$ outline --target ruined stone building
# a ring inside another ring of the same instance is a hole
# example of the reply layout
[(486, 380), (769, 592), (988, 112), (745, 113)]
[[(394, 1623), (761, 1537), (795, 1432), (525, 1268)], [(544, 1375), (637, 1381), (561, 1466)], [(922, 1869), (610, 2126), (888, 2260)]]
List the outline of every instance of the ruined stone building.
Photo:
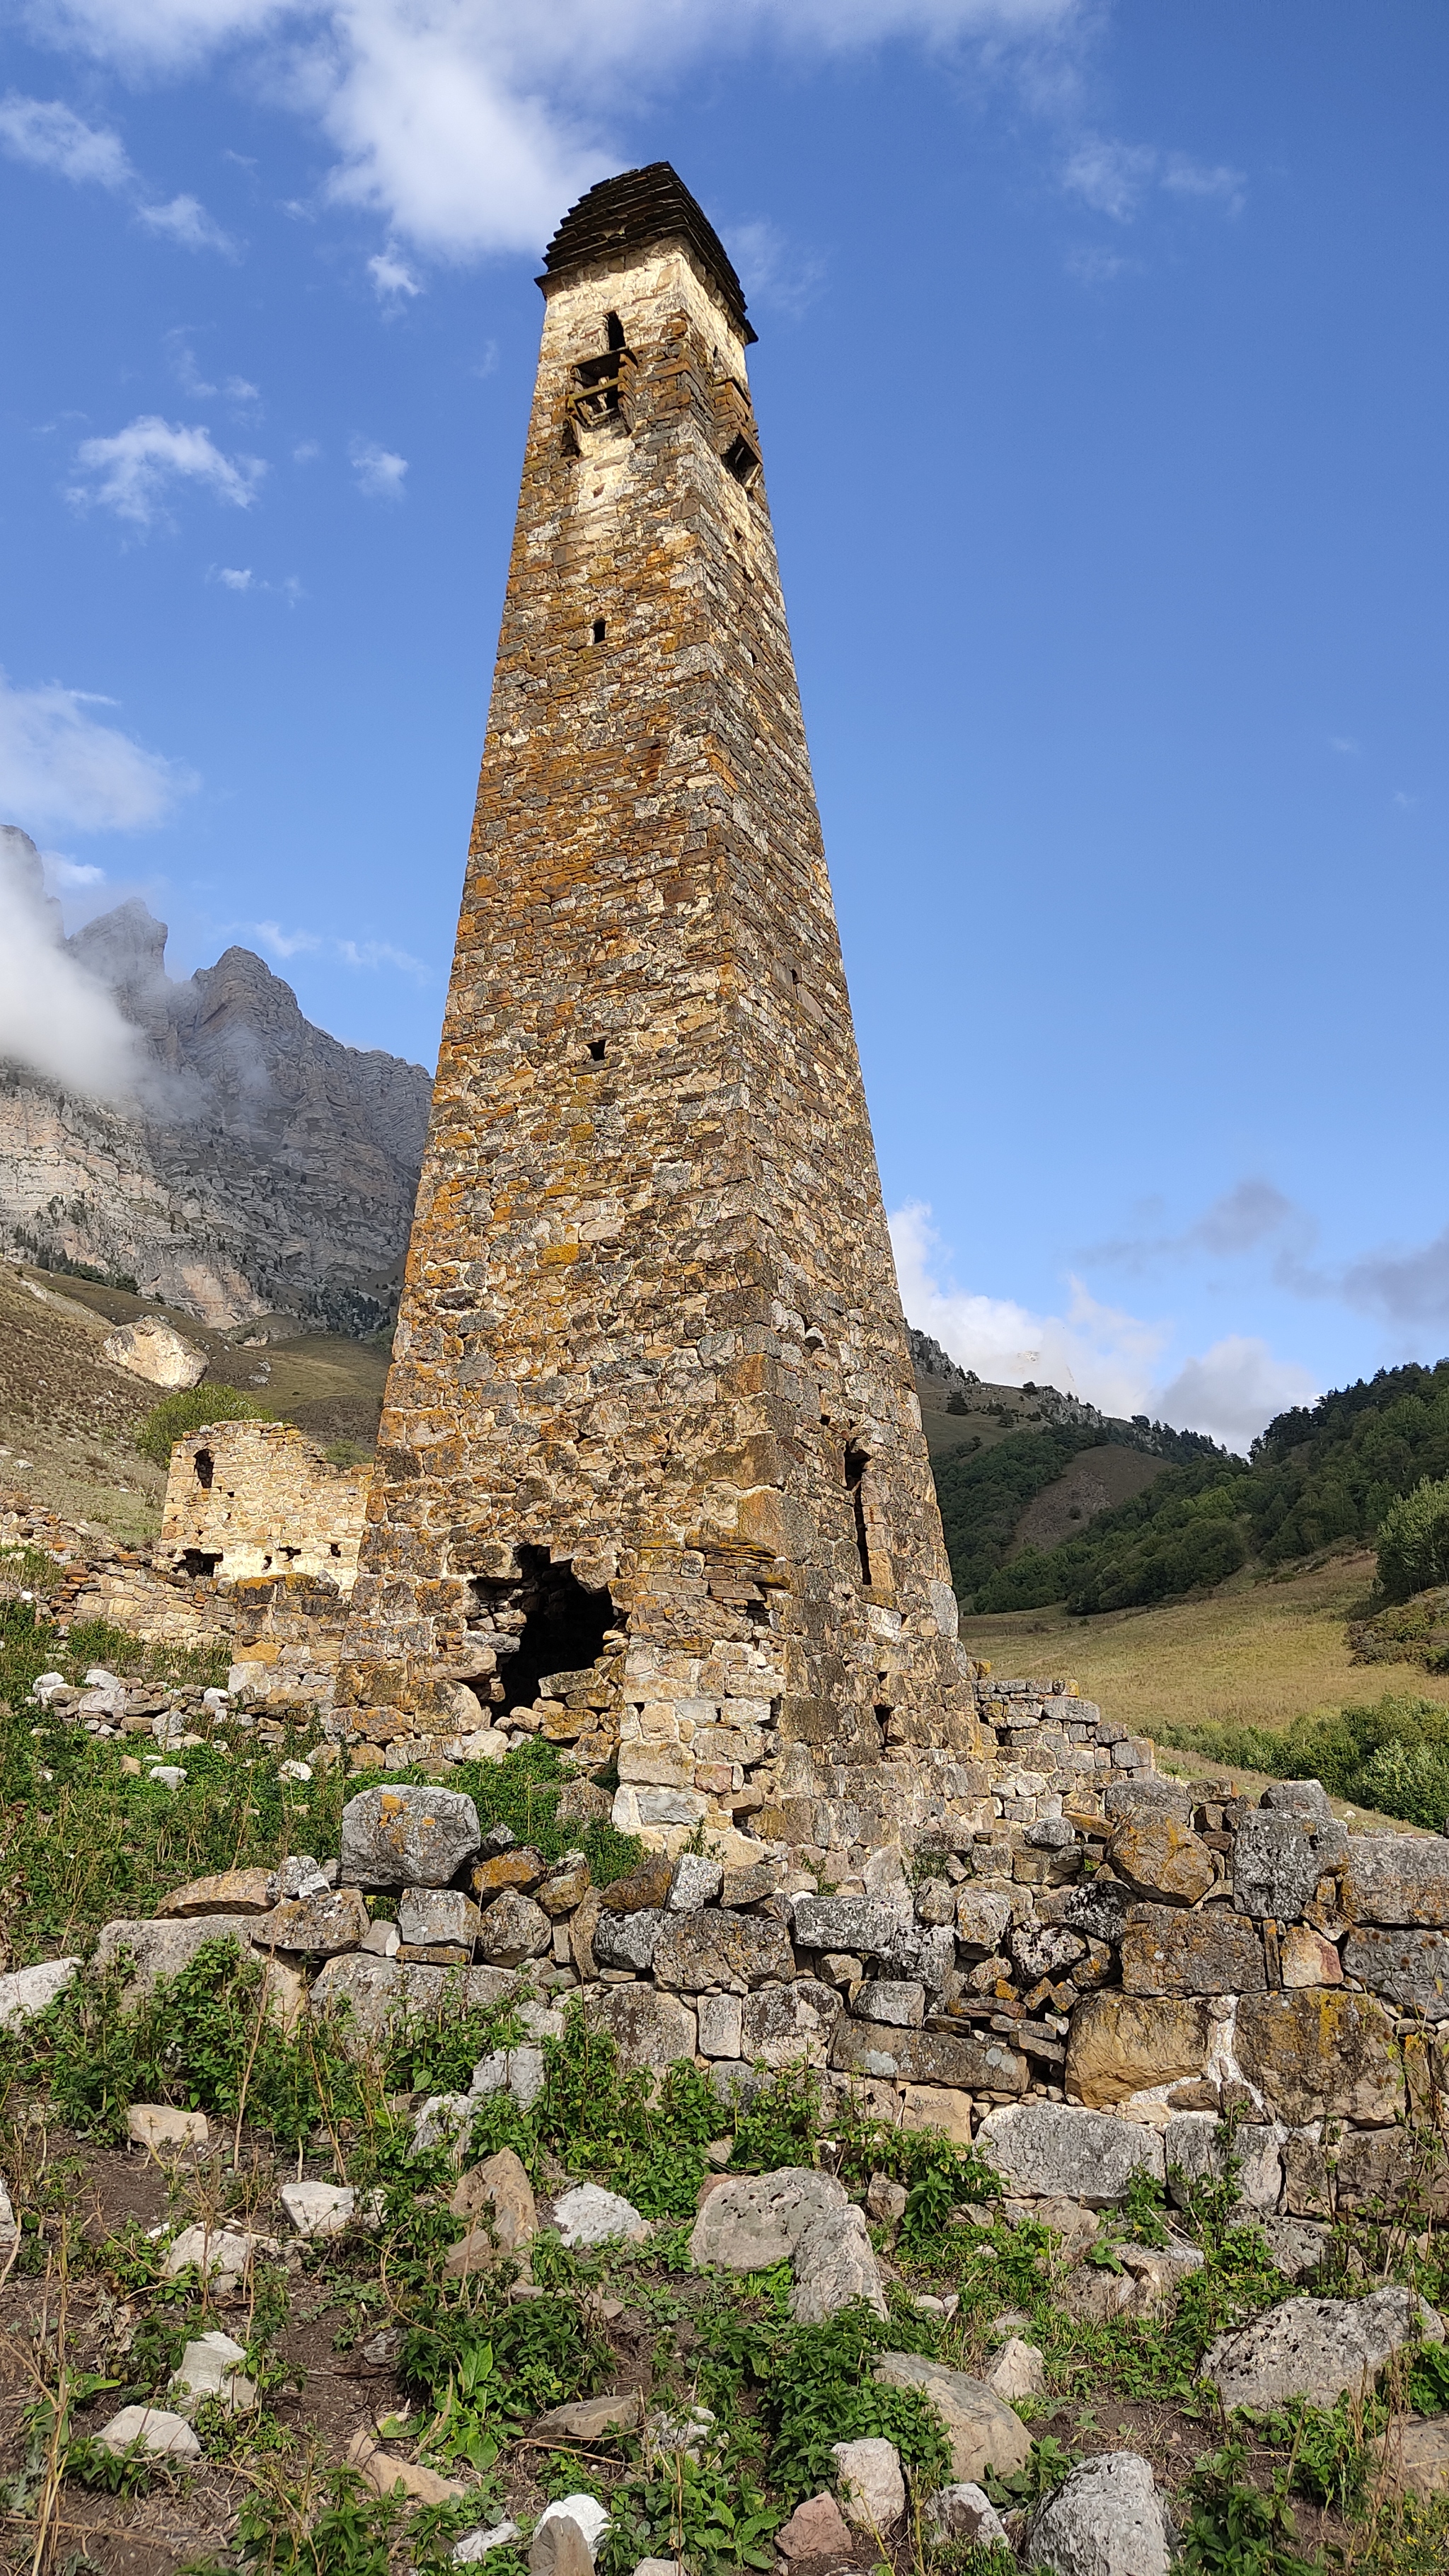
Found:
[(368, 1479), (367, 1467), (331, 1465), (318, 1444), (289, 1422), (238, 1420), (211, 1424), (175, 1443), (170, 1459), (158, 1556), (175, 1571), (236, 1581), (289, 1572), (326, 1579), (341, 1592), (350, 1592), (356, 1577)]
[(746, 366), (752, 333), (737, 277), (712, 227), (670, 167), (662, 162), (598, 185), (566, 216), (545, 257), (542, 343), (440, 1062), (340, 1694), (351, 1733), (398, 1751), (456, 1730), (463, 1698), (489, 1724), (568, 1689), (619, 1744), (617, 1820), (656, 1835), (741, 1825), (808, 1844), (871, 1839), (906, 1806), (920, 1822), (978, 1787), (977, 1731), (897, 1290), (817, 815)]

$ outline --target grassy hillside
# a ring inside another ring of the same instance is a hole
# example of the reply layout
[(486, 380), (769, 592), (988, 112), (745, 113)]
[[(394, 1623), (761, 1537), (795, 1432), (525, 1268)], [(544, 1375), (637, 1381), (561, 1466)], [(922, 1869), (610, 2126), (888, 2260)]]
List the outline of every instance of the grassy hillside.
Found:
[[(187, 1314), (98, 1283), (0, 1264), (0, 1487), (20, 1486), (50, 1508), (96, 1522), (125, 1540), (144, 1541), (158, 1530), (165, 1474), (135, 1452), (134, 1437), (160, 1390), (107, 1362), (100, 1347), (110, 1327), (149, 1313), (164, 1314), (208, 1359), (207, 1382), (242, 1386), (274, 1412), (328, 1443), (347, 1437), (369, 1451), (374, 1444), (388, 1360), (388, 1337), (361, 1342), (330, 1335), (297, 1336), (294, 1318), (265, 1319), (231, 1335), (208, 1330)], [(245, 1339), (274, 1330), (290, 1337), (247, 1349)]]
[(1171, 1467), (1143, 1491), (1052, 1548), (1029, 1547), (982, 1579), (979, 1554), (963, 1549), (957, 1579), (979, 1613), (1023, 1610), (1062, 1600), (1073, 1614), (1098, 1614), (1173, 1599), (1219, 1584), (1251, 1563), (1273, 1569), (1346, 1541), (1371, 1539), (1389, 1502), (1424, 1478), (1449, 1472), (1449, 1360), (1433, 1367), (1407, 1365), (1325, 1396), (1314, 1408), (1293, 1408), (1270, 1424), (1246, 1464), (1216, 1454)]

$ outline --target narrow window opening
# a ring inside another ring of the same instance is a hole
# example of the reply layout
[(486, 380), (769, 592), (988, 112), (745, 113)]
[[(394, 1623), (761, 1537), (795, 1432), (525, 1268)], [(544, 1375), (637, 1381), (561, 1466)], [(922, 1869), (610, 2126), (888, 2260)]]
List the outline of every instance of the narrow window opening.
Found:
[(876, 1703), (873, 1712), (879, 1734), (881, 1750), (885, 1752), (889, 1743), (889, 1725), (894, 1712), (888, 1704)]
[(201, 1449), (195, 1454), (194, 1469), (196, 1480), (203, 1489), (208, 1491), (212, 1490), (214, 1479), (214, 1457), (208, 1449)]
[(759, 478), (761, 467), (760, 457), (743, 435), (738, 435), (724, 452), (722, 460), (727, 470), (744, 489), (750, 490)]
[(588, 1052), (591, 1058), (597, 1061), (603, 1061), (606, 1051), (606, 1039), (600, 1038), (588, 1042)]
[(626, 345), (624, 329), (619, 315), (615, 312), (610, 312), (605, 316), (606, 344), (610, 351), (623, 350)]
[(798, 987), (800, 980), (800, 976), (798, 968), (792, 966), (790, 970), (792, 985)]
[(340, 1557), (341, 1553), (341, 1549), (340, 1544), (333, 1541), (330, 1545), (330, 1554), (334, 1557)]
[(869, 1589), (872, 1578), (865, 1505), (864, 1483), (869, 1461), (866, 1452), (855, 1443), (849, 1443), (845, 1452), (845, 1476), (846, 1488), (852, 1502), (856, 1544), (863, 1584)]
[(593, 621), (591, 630), (592, 642), (596, 645), (604, 642), (606, 631), (606, 621), (602, 618), (598, 618)]

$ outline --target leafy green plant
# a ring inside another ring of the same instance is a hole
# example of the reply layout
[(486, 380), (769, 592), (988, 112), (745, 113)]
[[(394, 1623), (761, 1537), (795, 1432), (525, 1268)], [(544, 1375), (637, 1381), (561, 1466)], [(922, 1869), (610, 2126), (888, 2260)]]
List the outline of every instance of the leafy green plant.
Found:
[(178, 1390), (162, 1398), (146, 1416), (135, 1434), (135, 1445), (140, 1453), (162, 1468), (168, 1467), (174, 1442), (209, 1424), (232, 1420), (275, 1419), (269, 1409), (243, 1390), (224, 1384), (203, 1383), (193, 1388)]
[(771, 2503), (746, 2469), (737, 2464), (699, 2463), (681, 2450), (659, 2458), (650, 2469), (615, 2488), (609, 2498), (611, 2523), (601, 2558), (602, 2576), (627, 2576), (643, 2557), (669, 2557), (683, 2562), (693, 2576), (737, 2576), (741, 2570), (769, 2570), (774, 2564), (773, 2536), (784, 2515), (781, 2506)]
[(998, 2504), (1004, 2506), (1033, 2505), (1058, 2488), (1078, 2463), (1075, 2455), (1053, 2436), (1045, 2435), (1033, 2443), (1026, 2462), (1020, 2470), (1001, 2476), (989, 2468), (986, 2475), (986, 2490)]
[(1237, 2441), (1198, 2463), (1188, 2488), (1182, 2557), (1183, 2576), (1320, 2576), (1322, 2557), (1307, 2560), (1297, 2551), (1295, 2518), (1286, 2496), (1286, 2473), (1266, 2494), (1243, 2476), (1247, 2449)]
[(1449, 1477), (1423, 1477), (1412, 1489), (1396, 1498), (1385, 1512), (1379, 1526), (1377, 1556), (1379, 1586), (1388, 1602), (1401, 1602), (1436, 1585), (1449, 1584)]

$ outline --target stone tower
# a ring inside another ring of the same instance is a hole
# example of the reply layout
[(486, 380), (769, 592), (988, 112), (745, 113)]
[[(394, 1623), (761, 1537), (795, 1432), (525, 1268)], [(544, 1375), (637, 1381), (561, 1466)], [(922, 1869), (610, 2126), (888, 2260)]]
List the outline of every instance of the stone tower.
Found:
[(979, 1789), (975, 1720), (898, 1296), (812, 786), (744, 355), (753, 334), (737, 277), (713, 229), (671, 168), (661, 162), (595, 186), (565, 218), (545, 257), (543, 335), (450, 993), (342, 1684), (348, 1728), (399, 1751), (524, 1715), (602, 1766), (618, 1742), (616, 1822), (659, 1839), (697, 1825), (835, 1848), (929, 1821)]

